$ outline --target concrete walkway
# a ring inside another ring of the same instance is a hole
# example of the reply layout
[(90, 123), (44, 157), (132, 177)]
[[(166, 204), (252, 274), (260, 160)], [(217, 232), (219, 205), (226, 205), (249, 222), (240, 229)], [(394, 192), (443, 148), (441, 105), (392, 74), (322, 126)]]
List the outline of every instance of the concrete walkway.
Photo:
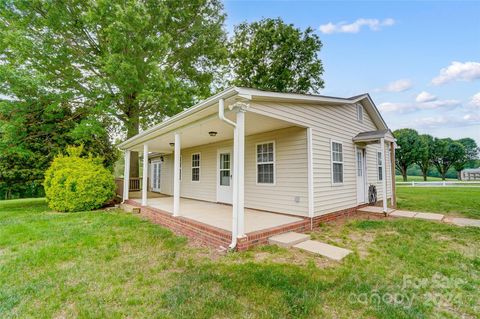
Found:
[(353, 251), (346, 249), (338, 247), (324, 243), (314, 240), (310, 240), (310, 236), (305, 234), (291, 232), (286, 233), (270, 237), (268, 243), (277, 245), (288, 248), (292, 247), (312, 253), (321, 255), (330, 259), (338, 261), (342, 260), (345, 257)]
[[(401, 210), (397, 210), (389, 208), (387, 212), (387, 216), (403, 218), (411, 218), (443, 222), (461, 226), (480, 227), (480, 220), (478, 219), (447, 217), (443, 214), (408, 211)], [(373, 206), (367, 206), (357, 210), (360, 212), (378, 214), (383, 214), (383, 207)]]

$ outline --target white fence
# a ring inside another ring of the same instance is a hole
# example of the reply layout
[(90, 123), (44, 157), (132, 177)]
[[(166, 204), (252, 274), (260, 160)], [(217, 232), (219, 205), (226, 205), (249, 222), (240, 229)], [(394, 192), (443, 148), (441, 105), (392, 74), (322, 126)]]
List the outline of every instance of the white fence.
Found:
[(473, 187), (480, 187), (480, 181), (426, 181), (428, 182), (422, 181), (413, 181), (411, 182), (396, 182), (397, 187), (398, 186), (402, 186), (421, 187), (466, 187), (464, 186)]

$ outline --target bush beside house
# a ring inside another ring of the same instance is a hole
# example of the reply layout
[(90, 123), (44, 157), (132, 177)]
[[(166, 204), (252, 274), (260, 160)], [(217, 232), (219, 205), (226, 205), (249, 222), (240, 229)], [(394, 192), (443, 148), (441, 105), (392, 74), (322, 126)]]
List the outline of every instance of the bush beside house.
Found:
[(113, 174), (102, 165), (102, 159), (95, 157), (80, 157), (83, 147), (71, 147), (67, 149), (67, 155), (61, 155), (56, 157), (45, 174), (44, 188), (49, 207), (57, 211), (65, 212), (84, 211), (100, 208), (103, 204), (112, 199), (115, 194), (115, 186)]

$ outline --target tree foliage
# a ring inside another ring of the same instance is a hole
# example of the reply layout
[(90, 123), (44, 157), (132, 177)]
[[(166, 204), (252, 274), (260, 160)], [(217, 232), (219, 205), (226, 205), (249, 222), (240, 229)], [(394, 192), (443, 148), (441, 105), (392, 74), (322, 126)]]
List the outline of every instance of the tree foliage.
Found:
[[(464, 157), (457, 161), (454, 165), (454, 167), (457, 172), (458, 176), (460, 176), (460, 172), (470, 164), (473, 164), (476, 159), (478, 159), (479, 148), (476, 143), (472, 138), (463, 138), (456, 141), (463, 145), (465, 152)], [(472, 166), (474, 165), (469, 165)]]
[(45, 174), (45, 181), (44, 183), (46, 196), (49, 207), (55, 210), (63, 212), (86, 211), (99, 208), (106, 202), (112, 199), (115, 194), (115, 186), (113, 174), (103, 166), (101, 158), (93, 157), (80, 157), (83, 152), (83, 147), (71, 147), (67, 149), (68, 155), (60, 155), (55, 158)]
[(418, 156), (416, 163), (419, 167), (422, 173), (424, 181), (427, 181), (428, 172), (432, 164), (434, 143), (434, 139), (431, 135), (425, 134), (421, 134), (423, 135), (419, 135), (419, 144), (420, 142)]
[(267, 18), (257, 22), (250, 23), (244, 22), (235, 27), (234, 35), (230, 42), (231, 50), (229, 58), (229, 66), (233, 73), (233, 80), (230, 82), (234, 85), (281, 92), (311, 93), (316, 92), (324, 86), (324, 82), (321, 77), (323, 73), (323, 66), (318, 54), (322, 46), (320, 39), (310, 27), (303, 31), (290, 24), (284, 23), (280, 18), (274, 19)]
[[(9, 67), (41, 74), (44, 78), (43, 84), (46, 91), (59, 92), (73, 104), (87, 107), (100, 118), (109, 118), (109, 123), (121, 123), (129, 138), (138, 133), (140, 128), (161, 120), (166, 116), (170, 116), (191, 105), (196, 99), (208, 96), (214, 75), (226, 54), (223, 26), (224, 16), (221, 3), (217, 0), (172, 1), (136, 0), (129, 1), (117, 0), (59, 0), (12, 1), (7, 0), (0, 3), (0, 28), (2, 67)], [(132, 177), (139, 173), (137, 155), (132, 155)]]
[(43, 89), (42, 83), (44, 79), (39, 73), (30, 70), (14, 69), (8, 65), (0, 65), (0, 82), (4, 85), (0, 88), (0, 92), (7, 92), (3, 89), (8, 88), (8, 93), (14, 94), (14, 98), (0, 100), (0, 196), (6, 198), (43, 195), (41, 184), (44, 178), (44, 173), (55, 155), (63, 151), (67, 145), (84, 143), (87, 151), (103, 157), (106, 166), (112, 166), (116, 158), (116, 152), (109, 140), (109, 136), (102, 123), (89, 116), (88, 109), (70, 105), (62, 93), (48, 92)]
[(434, 143), (433, 155), (432, 160), (439, 173), (443, 180), (445, 180), (447, 172), (450, 167), (463, 160), (465, 156), (465, 147), (460, 143), (449, 138), (442, 138), (444, 139), (435, 138)]
[(407, 170), (409, 166), (419, 161), (421, 154), (422, 145), (417, 131), (407, 128), (403, 128), (405, 129), (400, 129), (393, 132), (394, 135), (397, 140), (397, 144), (399, 147), (396, 151), (396, 165), (397, 169), (401, 172), (404, 181), (407, 181)]

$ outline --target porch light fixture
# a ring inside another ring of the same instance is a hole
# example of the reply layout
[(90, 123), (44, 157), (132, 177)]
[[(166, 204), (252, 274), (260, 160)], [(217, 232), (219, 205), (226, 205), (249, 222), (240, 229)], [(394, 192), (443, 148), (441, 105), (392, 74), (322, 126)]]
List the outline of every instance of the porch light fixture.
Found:
[(174, 147), (175, 143), (171, 142), (170, 144), (169, 142), (170, 147)]
[(217, 132), (215, 131), (211, 131), (207, 133), (212, 137), (215, 137), (217, 134)]

